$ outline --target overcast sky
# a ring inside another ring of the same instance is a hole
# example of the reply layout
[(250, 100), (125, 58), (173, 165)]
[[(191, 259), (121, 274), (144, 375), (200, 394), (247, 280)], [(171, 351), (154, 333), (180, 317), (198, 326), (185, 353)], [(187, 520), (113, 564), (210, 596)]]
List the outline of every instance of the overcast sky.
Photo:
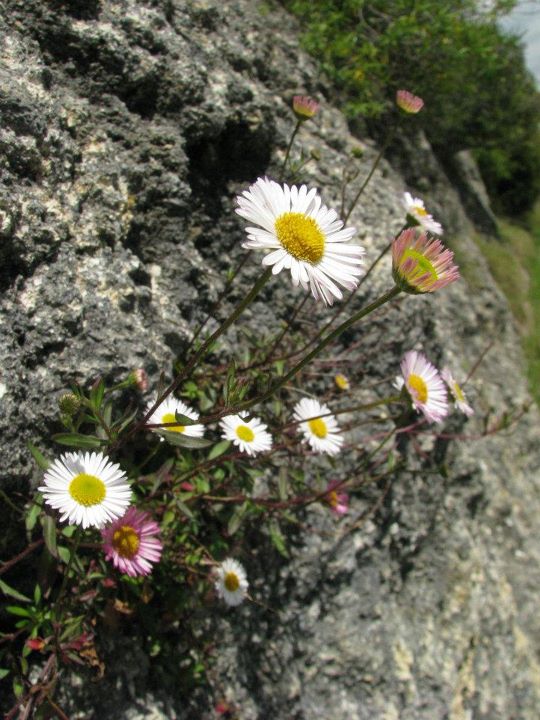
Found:
[(525, 47), (525, 55), (528, 67), (535, 76), (538, 84), (540, 87), (540, 0), (520, 0), (512, 13), (502, 22), (502, 26), (521, 36)]

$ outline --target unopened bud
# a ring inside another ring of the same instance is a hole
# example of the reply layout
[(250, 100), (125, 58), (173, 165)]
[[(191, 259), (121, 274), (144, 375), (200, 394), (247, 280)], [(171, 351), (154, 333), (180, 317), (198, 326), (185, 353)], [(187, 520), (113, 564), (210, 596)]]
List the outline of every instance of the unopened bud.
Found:
[(61, 413), (69, 417), (73, 417), (77, 413), (80, 408), (81, 404), (80, 398), (76, 394), (72, 393), (65, 393), (59, 398), (58, 405)]
[(132, 384), (138, 388), (142, 392), (146, 392), (148, 388), (148, 376), (145, 370), (141, 368), (137, 368), (131, 372), (129, 378)]

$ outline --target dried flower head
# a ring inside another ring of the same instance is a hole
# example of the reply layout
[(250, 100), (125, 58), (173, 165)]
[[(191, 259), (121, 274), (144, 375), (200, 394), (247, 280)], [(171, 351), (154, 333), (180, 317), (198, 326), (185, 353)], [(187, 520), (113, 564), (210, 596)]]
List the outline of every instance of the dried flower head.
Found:
[(343, 491), (338, 492), (337, 488), (343, 484), (339, 481), (331, 481), (328, 485), (324, 499), (331, 509), (334, 514), (338, 516), (341, 516), (347, 513), (349, 505), (349, 494)]

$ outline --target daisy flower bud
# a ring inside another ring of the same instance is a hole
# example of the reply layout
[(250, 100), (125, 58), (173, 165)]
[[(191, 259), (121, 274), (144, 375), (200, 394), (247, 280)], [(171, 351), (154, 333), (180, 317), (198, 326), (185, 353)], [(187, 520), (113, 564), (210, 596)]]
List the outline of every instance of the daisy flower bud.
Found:
[(298, 120), (303, 121), (310, 119), (318, 112), (320, 106), (319, 103), (312, 98), (308, 96), (295, 95), (293, 98), (293, 111), (298, 119)]
[(398, 90), (396, 94), (396, 103), (398, 107), (408, 114), (417, 114), (424, 107), (424, 101), (419, 97), (406, 90)]
[(70, 392), (71, 393), (66, 393), (61, 396), (58, 401), (58, 405), (60, 412), (64, 415), (68, 417), (73, 417), (77, 413), (81, 406), (81, 401), (79, 397), (75, 394)]

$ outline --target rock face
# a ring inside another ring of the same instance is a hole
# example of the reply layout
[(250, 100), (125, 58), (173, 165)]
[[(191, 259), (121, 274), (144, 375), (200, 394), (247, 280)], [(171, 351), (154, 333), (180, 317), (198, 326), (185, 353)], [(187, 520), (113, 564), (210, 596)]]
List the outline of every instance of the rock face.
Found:
[[(233, 211), (233, 196), (259, 175), (276, 173), (293, 127), (289, 104), (293, 92), (306, 91), (324, 100), (326, 89), (314, 61), (300, 51), (295, 23), (274, 3), (162, 0), (5, 0), (1, 22), (0, 111), (0, 272), (1, 298), (0, 337), (3, 462), (1, 488), (18, 499), (38, 477), (25, 446), (28, 439), (45, 447), (56, 426), (55, 401), (72, 380), (86, 381), (104, 372), (113, 379), (141, 366), (154, 378), (184, 351), (192, 331), (223, 287), (225, 272), (242, 260), (243, 225)], [(243, 719), (408, 720), (536, 720), (540, 713), (540, 623), (536, 601), (540, 581), (538, 413), (533, 410), (511, 431), (473, 441), (481, 432), (480, 421), (453, 422), (450, 432), (464, 436), (460, 442), (427, 439), (427, 456), (412, 443), (399, 444), (410, 469), (390, 485), (376, 483), (354, 499), (349, 520), (338, 525), (320, 509), (311, 509), (291, 543), (291, 561), (283, 562), (263, 546), (244, 550), (254, 594), (264, 605), (244, 605), (238, 613), (218, 612), (211, 623), (218, 650), (209, 689), (191, 698), (156, 685), (150, 660), (120, 646), (116, 654), (129, 659), (106, 683), (74, 686), (64, 699), (71, 718), (211, 718), (214, 700), (224, 697)], [(472, 401), (480, 413), (499, 414), (525, 401), (526, 389), (518, 340), (505, 303), (468, 236), (471, 229), (457, 195), (423, 140), (415, 150), (425, 161), (419, 190), (445, 228), (467, 270), (464, 280), (433, 297), (408, 298), (378, 315), (361, 330), (362, 346), (351, 369), (363, 398), (359, 368), (374, 380), (396, 374), (403, 351), (422, 346), (434, 363), (451, 365), (457, 377), (465, 377), (489, 342), (492, 348), (470, 382)], [(322, 187), (326, 203), (338, 204), (342, 169), (359, 143), (365, 151), (356, 188), (378, 152), (371, 140), (350, 137), (342, 114), (325, 103), (319, 117), (303, 127), (298, 140), (306, 150), (317, 149), (320, 159), (305, 166), (304, 181)], [(383, 161), (351, 219), (372, 259), (402, 225), (401, 193), (407, 188), (399, 172)], [(272, 327), (277, 312), (286, 316), (295, 298), (279, 276), (244, 320), (253, 327)], [(390, 285), (387, 260), (362, 288), (360, 299), (371, 299)], [(5, 513), (2, 558), (21, 545), (22, 534)], [(430, 457), (445, 458), (447, 475), (434, 474)], [(258, 257), (245, 270), (246, 283), (259, 273)], [(236, 301), (246, 285), (237, 284), (227, 301)]]

